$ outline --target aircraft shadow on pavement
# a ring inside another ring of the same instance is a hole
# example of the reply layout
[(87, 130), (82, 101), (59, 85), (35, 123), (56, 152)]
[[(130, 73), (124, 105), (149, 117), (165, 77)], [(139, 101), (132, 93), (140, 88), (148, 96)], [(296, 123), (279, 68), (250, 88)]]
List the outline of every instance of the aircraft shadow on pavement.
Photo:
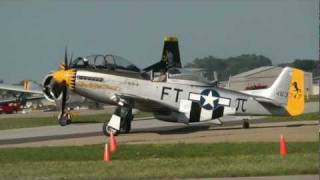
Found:
[(91, 120), (89, 121), (72, 121), (72, 124), (87, 124), (96, 123), (100, 123), (102, 122)]
[(313, 126), (318, 125), (317, 123), (313, 124), (309, 124), (297, 123), (298, 124), (283, 125), (274, 125), (266, 126), (260, 127), (262, 126), (258, 127), (249, 127), (252, 128), (257, 128), (255, 129), (264, 128), (272, 128), (283, 127), (292, 128), (296, 127), (309, 126)]
[(208, 130), (210, 127), (210, 125), (203, 125), (199, 126), (167, 126), (160, 127), (146, 128), (142, 128), (134, 129), (128, 134), (135, 134), (152, 133), (156, 133), (160, 135), (171, 134), (186, 134), (195, 132), (200, 131)]
[(209, 130), (211, 126), (209, 125), (203, 125), (201, 126), (191, 126), (183, 127), (174, 129), (159, 131), (155, 133), (159, 133), (157, 134), (162, 135), (168, 134), (166, 135), (173, 134), (187, 134), (196, 132), (201, 131), (205, 131)]

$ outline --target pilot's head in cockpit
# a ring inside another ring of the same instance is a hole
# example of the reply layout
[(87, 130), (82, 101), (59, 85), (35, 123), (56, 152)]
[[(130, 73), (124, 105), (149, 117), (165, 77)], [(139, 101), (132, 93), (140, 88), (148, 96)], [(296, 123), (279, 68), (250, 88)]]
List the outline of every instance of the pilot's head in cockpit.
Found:
[(89, 64), (89, 62), (87, 58), (83, 58), (83, 62), (84, 66), (88, 66)]

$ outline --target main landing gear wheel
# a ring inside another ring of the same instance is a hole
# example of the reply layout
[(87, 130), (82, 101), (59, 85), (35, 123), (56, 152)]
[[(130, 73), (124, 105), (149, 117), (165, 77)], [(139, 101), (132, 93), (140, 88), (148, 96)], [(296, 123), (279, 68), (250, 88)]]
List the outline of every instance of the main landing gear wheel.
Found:
[(103, 129), (103, 134), (107, 136), (110, 136), (111, 133), (116, 136), (119, 134), (119, 131), (109, 126), (108, 125), (109, 122), (104, 122), (103, 124), (102, 131)]
[(107, 136), (109, 136), (111, 132), (112, 133), (115, 135), (117, 135), (120, 133), (129, 133), (131, 129), (131, 123), (134, 117), (132, 113), (132, 108), (124, 107), (119, 107), (115, 110), (114, 115), (120, 116), (121, 120), (120, 121), (120, 130), (117, 130), (110, 126), (108, 126), (109, 122), (105, 122), (103, 125), (102, 129), (104, 134)]
[(61, 116), (62, 115), (59, 115), (59, 119), (58, 119), (60, 126), (65, 126), (71, 124), (71, 114), (69, 113), (65, 113), (65, 114)]
[(123, 110), (123, 113), (121, 110), (121, 129), (120, 127), (121, 132), (125, 133), (129, 133), (131, 129), (131, 127), (132, 121), (134, 117), (132, 114), (132, 109), (130, 108), (126, 108), (127, 109)]
[(243, 129), (247, 129), (251, 127), (250, 126), (249, 119), (243, 119), (243, 124), (242, 125)]

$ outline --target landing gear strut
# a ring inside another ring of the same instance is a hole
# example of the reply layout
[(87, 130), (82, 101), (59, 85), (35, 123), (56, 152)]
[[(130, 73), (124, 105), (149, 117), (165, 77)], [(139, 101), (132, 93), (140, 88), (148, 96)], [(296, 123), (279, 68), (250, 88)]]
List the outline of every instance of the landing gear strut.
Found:
[(251, 127), (250, 126), (249, 119), (243, 119), (243, 124), (242, 125), (243, 129), (247, 129)]
[(129, 133), (131, 129), (131, 123), (134, 117), (132, 113), (132, 108), (128, 107), (122, 107), (118, 106), (113, 114), (113, 116), (121, 117), (120, 118), (120, 128), (119, 130), (115, 129), (116, 128), (109, 125), (111, 124), (107, 121), (104, 123), (102, 128), (105, 135), (108, 136), (112, 133), (115, 135), (117, 135), (120, 133)]
[(60, 126), (65, 126), (69, 124), (71, 124), (71, 120), (72, 118), (70, 112), (67, 112), (62, 115), (61, 113), (58, 117), (58, 119)]

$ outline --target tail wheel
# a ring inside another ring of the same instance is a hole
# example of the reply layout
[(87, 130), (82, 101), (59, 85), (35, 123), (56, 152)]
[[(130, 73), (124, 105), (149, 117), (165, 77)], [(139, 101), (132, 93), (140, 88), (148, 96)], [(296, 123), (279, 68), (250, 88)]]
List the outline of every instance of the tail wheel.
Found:
[(244, 118), (243, 123), (242, 125), (243, 129), (247, 129), (251, 127), (250, 126), (249, 119), (245, 119)]

